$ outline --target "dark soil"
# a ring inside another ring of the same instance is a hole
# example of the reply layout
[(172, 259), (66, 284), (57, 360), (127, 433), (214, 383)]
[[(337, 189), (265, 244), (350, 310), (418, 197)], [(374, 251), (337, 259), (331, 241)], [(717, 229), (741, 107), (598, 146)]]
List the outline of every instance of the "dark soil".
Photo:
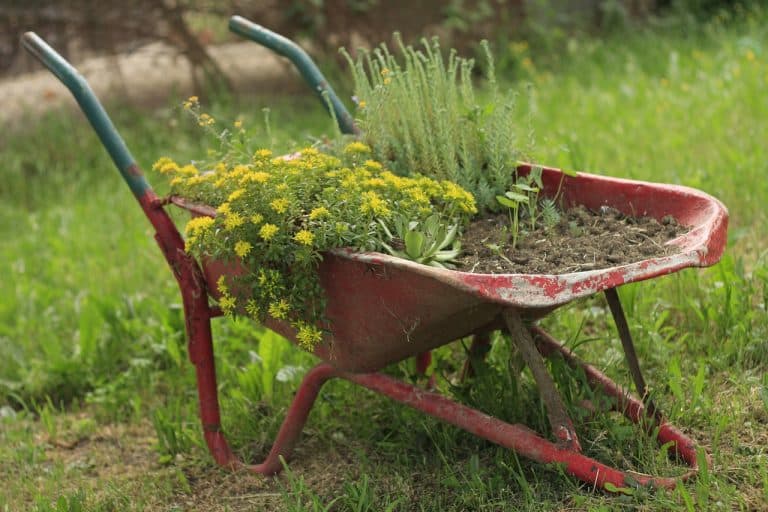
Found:
[(545, 227), (542, 222), (537, 223), (536, 230), (531, 231), (527, 221), (521, 221), (520, 233), (515, 249), (509, 236), (509, 217), (505, 213), (473, 221), (465, 231), (462, 240), (462, 255), (458, 260), (458, 270), (481, 273), (561, 274), (612, 267), (670, 254), (677, 252), (677, 247), (665, 243), (685, 233), (687, 229), (670, 216), (664, 217), (661, 222), (649, 217), (629, 217), (612, 208), (603, 207), (598, 211), (592, 211), (580, 206), (561, 214), (560, 222), (551, 227)]

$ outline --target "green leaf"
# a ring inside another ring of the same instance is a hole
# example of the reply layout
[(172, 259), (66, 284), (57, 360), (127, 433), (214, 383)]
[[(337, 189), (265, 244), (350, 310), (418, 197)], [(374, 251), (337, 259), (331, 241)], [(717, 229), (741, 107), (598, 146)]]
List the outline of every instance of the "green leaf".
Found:
[(423, 254), (426, 239), (423, 234), (417, 231), (409, 231), (405, 236), (404, 240), (405, 244), (405, 249), (410, 258), (415, 259), (419, 257)]
[(518, 202), (516, 202), (504, 196), (497, 195), (496, 198), (497, 200), (500, 204), (509, 208), (513, 208), (513, 209), (518, 207)]
[(445, 234), (440, 243), (438, 249), (441, 250), (450, 245), (454, 242), (458, 233), (458, 224), (453, 224), (455, 225), (450, 226), (449, 230)]
[(539, 189), (543, 188), (542, 175), (543, 170), (541, 166), (533, 166), (528, 176), (529, 182), (534, 182)]
[(521, 203), (526, 204), (528, 201), (528, 197), (525, 195), (516, 193), (511, 191), (507, 191), (504, 196), (514, 201), (518, 203), (518, 204)]
[(513, 187), (519, 190), (526, 192), (537, 192), (540, 190), (537, 188), (535, 188), (523, 183), (518, 183), (514, 185), (513, 186)]
[(628, 487), (618, 487), (613, 484), (609, 482), (605, 482), (604, 486), (607, 491), (614, 493), (619, 493), (627, 495), (634, 495), (634, 490)]
[(424, 231), (429, 235), (434, 235), (438, 231), (441, 226), (439, 216), (434, 214), (425, 219), (424, 224)]

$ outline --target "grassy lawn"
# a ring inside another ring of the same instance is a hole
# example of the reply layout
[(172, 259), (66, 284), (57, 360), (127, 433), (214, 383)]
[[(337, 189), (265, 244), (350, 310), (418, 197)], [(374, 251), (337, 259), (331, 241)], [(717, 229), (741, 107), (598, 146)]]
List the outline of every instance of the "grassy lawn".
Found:
[[(768, 510), (768, 264), (766, 257), (768, 182), (768, 14), (756, 11), (698, 26), (661, 22), (627, 36), (572, 40), (560, 52), (537, 53), (520, 43), (496, 51), (514, 65), (524, 111), (520, 124), (531, 123), (535, 162), (615, 176), (694, 186), (719, 198), (730, 208), (729, 246), (721, 263), (707, 270), (689, 269), (667, 277), (622, 287), (620, 291), (646, 375), (657, 402), (670, 420), (699, 443), (712, 458), (712, 468), (672, 491), (639, 489), (628, 495), (605, 495), (577, 482), (555, 467), (545, 467), (340, 381), (325, 385), (288, 469), (276, 479), (218, 470), (205, 449), (198, 420), (193, 369), (186, 358), (179, 293), (141, 212), (82, 116), (59, 112), (0, 141), (0, 267), (4, 289), (0, 307), (0, 510), (337, 510), (753, 510)], [(237, 453), (255, 460), (265, 457), (303, 371), (315, 364), (313, 357), (246, 321), (219, 320), (214, 326), (225, 428)], [(465, 385), (450, 381), (463, 359), (461, 347), (443, 347), (436, 352), (437, 386), (466, 404), (546, 433), (546, 417), (527, 370), (518, 378), (508, 368), (508, 340), (499, 339), (490, 353), (487, 367)], [(667, 475), (683, 472), (640, 429), (609, 415), (585, 416), (575, 404), (595, 396), (568, 381), (578, 375), (554, 361), (557, 380), (573, 412), (586, 454), (622, 468)], [(262, 141), (280, 151), (308, 144), (310, 137), (333, 131), (316, 99), (279, 97), (237, 102), (221, 98), (208, 109), (218, 119), (241, 119)], [(162, 154), (183, 161), (198, 157), (210, 142), (174, 107), (146, 114), (116, 105), (109, 109), (139, 164), (146, 169)], [(623, 383), (631, 383), (604, 298), (598, 296), (565, 306), (541, 322), (585, 359)], [(404, 362), (387, 371), (413, 379), (413, 366)], [(265, 104), (270, 106), (271, 133), (262, 128)], [(162, 177), (147, 176), (162, 191)]]

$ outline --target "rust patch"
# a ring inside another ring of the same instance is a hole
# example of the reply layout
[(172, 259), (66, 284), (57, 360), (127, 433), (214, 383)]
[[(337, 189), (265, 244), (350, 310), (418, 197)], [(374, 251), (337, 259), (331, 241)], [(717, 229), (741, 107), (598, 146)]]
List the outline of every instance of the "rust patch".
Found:
[(137, 177), (143, 177), (144, 175), (137, 163), (131, 163), (126, 169), (126, 171), (129, 175)]

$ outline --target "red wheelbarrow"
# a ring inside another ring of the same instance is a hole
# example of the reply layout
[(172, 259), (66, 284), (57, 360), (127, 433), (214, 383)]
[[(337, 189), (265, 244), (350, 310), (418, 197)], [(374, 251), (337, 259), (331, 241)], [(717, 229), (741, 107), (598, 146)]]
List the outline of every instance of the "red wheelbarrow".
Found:
[[(217, 262), (198, 262), (185, 252), (182, 238), (165, 208), (174, 204), (196, 215), (215, 215), (213, 208), (188, 203), (176, 197), (160, 198), (154, 193), (99, 102), (79, 73), (34, 33), (25, 34), (23, 44), (70, 89), (156, 231), (155, 238), (179, 284), (183, 302), (190, 359), (196, 367), (200, 414), (207, 446), (218, 464), (232, 468), (244, 468), (267, 475), (281, 471), (281, 457), (289, 457), (323, 383), (332, 378), (345, 379), (540, 462), (561, 464), (568, 473), (589, 484), (607, 490), (635, 486), (672, 487), (698, 472), (697, 451), (693, 441), (667, 422), (649, 398), (616, 287), (671, 273), (687, 267), (711, 266), (720, 259), (726, 243), (727, 210), (719, 201), (697, 189), (603, 177), (581, 173), (570, 177), (553, 168), (543, 169), (544, 196), (554, 196), (562, 180), (562, 196), (566, 204), (596, 209), (607, 205), (626, 214), (645, 215), (661, 219), (669, 214), (691, 230), (670, 242), (679, 249), (675, 254), (611, 268), (559, 275), (478, 274), (434, 268), (382, 254), (337, 249), (326, 254), (318, 269), (327, 300), (326, 317), (334, 328), (313, 351), (323, 361), (307, 373), (298, 389), (271, 450), (263, 464), (249, 465), (239, 460), (230, 449), (221, 426), (210, 321), (222, 313), (213, 303), (217, 279), (232, 268)], [(387, 365), (415, 356), (422, 372), (427, 367), (430, 350), (471, 335), (474, 349), (488, 343), (490, 331), (507, 329), (537, 382), (552, 430), (550, 440), (521, 425), (508, 423), (430, 391), (377, 372)], [(583, 370), (591, 386), (611, 398), (613, 407), (635, 423), (645, 424), (661, 444), (667, 444), (690, 469), (679, 477), (659, 477), (613, 468), (581, 453), (578, 435), (541, 357), (559, 354), (568, 364)], [(600, 292), (606, 295), (639, 397), (634, 397), (532, 323), (563, 304)], [(343, 132), (356, 132), (352, 118), (307, 55), (294, 43), (242, 18), (232, 17), (229, 28), (290, 58), (335, 115)], [(265, 324), (292, 341), (296, 333), (287, 323), (272, 319)], [(528, 165), (517, 168), (521, 175), (531, 171)]]

